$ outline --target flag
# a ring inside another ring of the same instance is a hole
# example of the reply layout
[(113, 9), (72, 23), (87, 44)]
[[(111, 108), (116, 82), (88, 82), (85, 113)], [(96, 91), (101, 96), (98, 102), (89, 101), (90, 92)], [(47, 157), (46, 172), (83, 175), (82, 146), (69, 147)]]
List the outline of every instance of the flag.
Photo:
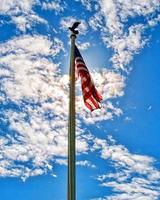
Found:
[(76, 45), (75, 47), (75, 70), (76, 78), (77, 80), (79, 76), (81, 79), (81, 85), (84, 102), (87, 108), (91, 111), (95, 110), (96, 109), (100, 108), (100, 104), (99, 103), (101, 102), (102, 98), (101, 94), (99, 93), (95, 87), (94, 83), (88, 69), (87, 68), (85, 63)]

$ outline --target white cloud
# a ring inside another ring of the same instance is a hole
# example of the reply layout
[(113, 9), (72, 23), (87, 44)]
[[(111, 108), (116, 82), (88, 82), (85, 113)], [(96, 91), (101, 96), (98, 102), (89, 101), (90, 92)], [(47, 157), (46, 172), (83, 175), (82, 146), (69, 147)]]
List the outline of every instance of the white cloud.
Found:
[[(117, 0), (116, 1), (110, 0), (106, 1), (102, 0), (99, 3), (99, 9), (95, 9), (95, 16), (91, 17), (89, 23), (91, 27), (95, 30), (100, 30), (102, 38), (107, 47), (113, 48), (114, 52), (113, 56), (111, 59), (115, 68), (124, 70), (128, 71), (129, 67), (128, 66), (132, 59), (134, 55), (140, 51), (144, 46), (148, 40), (145, 37), (145, 30), (150, 27), (155, 26), (159, 21), (159, 14), (157, 17), (155, 13), (159, 8), (160, 4), (159, 0), (148, 0), (142, 1), (138, 0), (134, 1), (134, 3), (130, 0), (123, 0), (125, 1)], [(139, 23), (133, 21), (137, 16), (141, 16), (144, 20)], [(127, 23), (130, 19), (130, 25)]]
[(60, 3), (60, 1), (53, 1), (49, 2), (43, 2), (42, 5), (42, 9), (47, 10), (53, 10), (57, 12), (55, 13), (58, 13), (64, 10), (64, 5), (63, 7)]
[(90, 25), (92, 29), (97, 31), (98, 30), (103, 31), (102, 26), (103, 18), (101, 14), (100, 13), (96, 13), (93, 17), (91, 17), (89, 21), (89, 25)]
[[(81, 161), (76, 161), (76, 165), (78, 166), (90, 168), (95, 168), (96, 166), (89, 161), (87, 160), (79, 160)], [(55, 160), (55, 164), (56, 163), (60, 165), (64, 165), (67, 166), (68, 165), (67, 160), (68, 159), (65, 159), (59, 158)]]
[[(40, 56), (38, 55), (47, 56), (54, 56), (62, 50), (63, 50), (63, 44), (58, 38), (54, 38), (54, 40), (52, 43), (46, 36), (36, 35), (31, 36), (29, 35), (25, 35), (23, 36), (14, 38), (3, 44), (0, 44), (0, 53), (2, 54), (1, 58), (4, 58), (3, 54), (10, 53), (12, 55), (22, 54), (22, 55), (26, 54), (29, 56)], [(28, 58), (27, 56), (26, 58)]]
[[(38, 35), (29, 36), (28, 34), (20, 37), (16, 37), (0, 45), (0, 62), (1, 68), (0, 72), (2, 97), (1, 99), (2, 107), (1, 123), (10, 125), (8, 131), (5, 135), (0, 137), (1, 153), (0, 155), (2, 159), (0, 172), (1, 176), (20, 176), (24, 179), (33, 175), (45, 173), (52, 170), (51, 163), (55, 162), (60, 164), (60, 160), (54, 161), (55, 157), (61, 157), (62, 160), (66, 158), (67, 152), (67, 134), (68, 112), (68, 75), (60, 75), (59, 70), (59, 64), (55, 63), (54, 59), (60, 52), (64, 50), (63, 43), (56, 37), (52, 42), (46, 37)], [(77, 112), (78, 116), (77, 123), (77, 154), (86, 153), (90, 150), (89, 141), (92, 140), (90, 136), (84, 133), (81, 128), (81, 120), (87, 123), (93, 123), (96, 121), (101, 121), (107, 119), (111, 119), (115, 116), (119, 116), (122, 112), (120, 108), (115, 107), (111, 102), (113, 98), (123, 95), (124, 79), (120, 74), (111, 71), (103, 70), (99, 73), (94, 71), (93, 75), (97, 87), (104, 95), (104, 102), (101, 110), (90, 113), (85, 107), (81, 95), (77, 97)], [(84, 165), (90, 165), (86, 161)]]
[[(38, 99), (40, 95), (44, 95), (52, 88), (47, 86), (47, 81), (49, 82), (52, 77), (57, 69), (58, 65), (53, 63), (44, 57), (47, 56), (54, 56), (62, 50), (63, 46), (62, 42), (55, 38), (54, 42), (49, 41), (46, 37), (40, 36), (23, 36), (22, 37), (13, 39), (6, 43), (0, 45), (0, 51), (1, 55), (0, 62), (4, 69), (1, 69), (1, 73), (5, 76), (10, 76), (3, 79), (3, 88), (8, 97), (12, 99), (12, 101), (20, 100), (22, 97), (29, 98), (34, 98)], [(46, 77), (45, 81), (43, 77)], [(45, 76), (49, 73), (47, 77)]]
[(36, 5), (40, 3), (39, 2), (38, 0), (20, 0), (22, 1), (14, 0), (2, 0), (1, 3), (0, 14), (7, 15), (9, 15), (11, 18), (12, 22), (16, 24), (17, 28), (21, 31), (24, 32), (28, 29), (29, 29), (36, 23), (40, 23), (47, 24), (47, 21), (44, 19), (40, 17), (34, 12), (32, 8)]
[(69, 16), (71, 17), (66, 17), (62, 18), (60, 22), (61, 28), (62, 29), (66, 31), (67, 29), (68, 31), (68, 27), (72, 26), (75, 21), (79, 21), (81, 22), (81, 23), (78, 28), (79, 32), (79, 34), (83, 34), (82, 35), (86, 34), (88, 26), (86, 22), (82, 19), (78, 19), (78, 20), (76, 18)]
[(82, 103), (82, 98), (81, 96), (77, 104), (77, 112), (81, 114), (79, 116), (85, 123), (89, 124), (93, 124), (97, 122), (101, 122), (107, 120), (112, 120), (115, 116), (119, 116), (123, 114), (123, 111), (119, 108), (114, 105), (109, 101), (102, 103), (101, 108), (102, 109), (95, 110), (95, 111), (91, 113), (83, 106), (82, 108), (81, 104), (81, 102), (79, 106), (78, 104), (81, 100)]
[(103, 99), (106, 100), (106, 99), (110, 99), (122, 96), (124, 95), (125, 79), (126, 78), (119, 73), (115, 72), (111, 70), (107, 70), (103, 69), (102, 68), (101, 73), (96, 73), (95, 71), (93, 75), (95, 83), (97, 86), (97, 88), (102, 88), (100, 89), (99, 89), (103, 95)]
[[(53, 42), (46, 37), (38, 35), (25, 35), (18, 38), (14, 38), (5, 43), (1, 43), (0, 48), (0, 63), (1, 93), (0, 100), (2, 104), (0, 121), (5, 125), (9, 126), (7, 132), (0, 136), (0, 176), (20, 177), (24, 180), (30, 176), (34, 176), (43, 174), (53, 170), (54, 163), (61, 165), (67, 165), (67, 131), (68, 109), (68, 76), (59, 74), (59, 64), (55, 62), (54, 58), (64, 49), (63, 44), (58, 38), (54, 38)], [(136, 0), (133, 6), (132, 1), (108, 0), (110, 1), (101, 0), (98, 7), (95, 8), (97, 14), (90, 19), (89, 25), (95, 30), (101, 30), (104, 43), (115, 51), (111, 60), (116, 68), (126, 70), (126, 66), (145, 44), (147, 40), (143, 38), (143, 34), (146, 27), (144, 24), (133, 24), (127, 28), (125, 23), (129, 17), (140, 15), (145, 17), (154, 12), (159, 5), (159, 1), (144, 1)], [(158, 169), (154, 166), (155, 160), (148, 156), (144, 156), (130, 153), (123, 145), (116, 145), (112, 139), (113, 144), (108, 143), (107, 141), (96, 138), (94, 142), (93, 150), (100, 150), (102, 159), (111, 159), (113, 166), (119, 171), (115, 173), (107, 173), (99, 176), (98, 179), (103, 186), (111, 187), (115, 191), (115, 195), (98, 199), (122, 200), (130, 199), (141, 200), (139, 199), (152, 200), (158, 198), (160, 192), (158, 188), (160, 173)], [(124, 95), (125, 79), (120, 73), (114, 71), (101, 69), (101, 72), (93, 72), (92, 75), (96, 85), (103, 96), (102, 108), (91, 113), (84, 107), (81, 94), (77, 96), (77, 154), (86, 153), (93, 149), (88, 144), (94, 139), (89, 135), (84, 133), (81, 128), (81, 122), (89, 124), (106, 120), (110, 120), (117, 116), (122, 115), (123, 111), (111, 100)], [(32, 0), (25, 0), (21, 1), (13, 0), (2, 1), (0, 9), (0, 13), (9, 15), (20, 30), (24, 32), (32, 27), (35, 22), (47, 24), (47, 22), (36, 14), (31, 8), (39, 2)], [(46, 10), (54, 10), (58, 12), (64, 11), (57, 0), (50, 3), (43, 2), (42, 8)], [(60, 23), (63, 30), (67, 30), (77, 18), (68, 17), (62, 18)], [(82, 19), (79, 28), (81, 34), (86, 35), (88, 27), (87, 23)], [(95, 167), (95, 165), (86, 160), (76, 162), (79, 166), (89, 167)], [(82, 4), (86, 6), (88, 10), (93, 9), (91, 1), (85, 0), (81, 0)], [(158, 16), (147, 23), (151, 26), (154, 26), (160, 21)], [(80, 49), (86, 49), (91, 44), (87, 42), (80, 45)], [(102, 26), (104, 21), (105, 27)]]
[(36, 23), (40, 23), (47, 24), (47, 21), (44, 19), (40, 17), (34, 13), (31, 13), (27, 16), (23, 15), (19, 16), (13, 16), (12, 18), (12, 22), (16, 24), (17, 28), (23, 32), (27, 31), (25, 30), (27, 29), (31, 29), (32, 26)]
[(78, 49), (84, 51), (82, 50), (86, 50), (92, 45), (88, 42), (84, 42), (82, 43), (78, 41), (77, 43), (78, 45)]
[(114, 173), (110, 172), (98, 176), (98, 180), (100, 181), (102, 186), (107, 187), (111, 187), (114, 192), (112, 196), (105, 197), (104, 199), (109, 200), (126, 200), (132, 199), (137, 200), (141, 199), (156, 200), (160, 195), (159, 182), (160, 184), (160, 170), (155, 167), (154, 166), (156, 162), (152, 157), (130, 153), (127, 148), (122, 145), (117, 145), (112, 137), (112, 141), (108, 140), (109, 141), (96, 138), (94, 145), (92, 149), (99, 150), (102, 158), (108, 160), (109, 164), (114, 167), (115, 171)]
[[(55, 74), (58, 72), (58, 64), (54, 64), (52, 59), (47, 59), (46, 56), (54, 57), (56, 55), (63, 49), (63, 45), (61, 41), (56, 38), (53, 42), (49, 41), (46, 37), (40, 36), (30, 36), (26, 35), (18, 38), (13, 39), (0, 46), (0, 50), (1, 56), (0, 61), (1, 67), (1, 81), (2, 85), (1, 89), (5, 94), (5, 99), (2, 103), (5, 105), (11, 104), (17, 107), (17, 110), (10, 108), (3, 110), (4, 123), (9, 123), (10, 127), (9, 128), (10, 132), (16, 132), (14, 138), (8, 134), (5, 138), (7, 142), (2, 142), (1, 149), (1, 156), (4, 161), (10, 161), (8, 163), (1, 165), (1, 176), (17, 176), (26, 177), (38, 174), (41, 167), (41, 174), (52, 169), (49, 163), (55, 155), (66, 156), (67, 148), (67, 135), (65, 127), (67, 127), (67, 115), (61, 104), (66, 105), (66, 103), (61, 101), (61, 97), (66, 99), (68, 94), (61, 92), (63, 86), (62, 81), (64, 81)], [(31, 164), (26, 176), (27, 163)], [(61, 114), (58, 116), (53, 118), (56, 113)], [(58, 106), (57, 110), (54, 112), (55, 107)], [(37, 173), (33, 173), (35, 169)], [(52, 101), (49, 103), (49, 98)], [(60, 100), (55, 101), (56, 98)], [(14, 173), (16, 169), (17, 174)], [(60, 130), (61, 134), (58, 134)]]
[[(127, 37), (126, 35), (125, 35), (119, 38), (115, 37), (113, 37), (113, 39), (110, 44), (109, 40), (108, 43), (113, 49), (114, 49), (115, 53), (111, 60), (112, 60), (113, 64), (119, 68), (125, 70), (125, 66), (130, 63), (133, 58), (133, 55), (139, 52), (140, 48), (141, 50), (145, 44), (147, 40), (144, 40), (142, 39), (143, 27), (144, 29), (143, 25), (136, 25), (129, 27), (129, 28)], [(107, 41), (108, 40), (104, 39), (105, 40)]]
[(32, 6), (36, 4), (39, 1), (35, 0), (24, 0), (20, 1), (16, 0), (2, 0), (1, 2), (0, 13), (5, 14), (9, 14), (7, 15), (18, 14), (18, 13), (23, 11), (25, 12), (29, 12), (32, 8)]
[(160, 15), (158, 15), (158, 16), (148, 21), (149, 26), (153, 27), (157, 25), (160, 21)]
[(64, 165), (67, 166), (67, 159), (56, 159), (55, 162), (56, 163), (60, 165)]
[(96, 166), (89, 161), (85, 160), (80, 160), (82, 161), (77, 161), (76, 164), (77, 165), (84, 167), (92, 168), (96, 168)]
[(77, 109), (77, 113), (80, 113), (79, 117), (86, 123), (91, 124), (95, 124), (93, 123), (108, 120), (110, 120), (114, 118), (114, 116), (119, 116), (123, 114), (123, 112), (117, 105), (112, 103), (112, 99), (123, 96), (124, 94), (123, 90), (125, 86), (125, 78), (121, 75), (120, 74), (113, 71), (102, 69), (100, 73), (97, 72), (93, 72), (92, 74), (96, 87), (103, 97), (103, 100), (101, 104), (101, 109), (96, 110), (91, 113), (88, 110), (81, 102), (83, 102), (82, 96), (78, 96), (77, 99), (77, 103), (76, 107)]
[(75, 0), (77, 1), (81, 1), (81, 3), (85, 6), (87, 10), (91, 11), (92, 9), (92, 0)]

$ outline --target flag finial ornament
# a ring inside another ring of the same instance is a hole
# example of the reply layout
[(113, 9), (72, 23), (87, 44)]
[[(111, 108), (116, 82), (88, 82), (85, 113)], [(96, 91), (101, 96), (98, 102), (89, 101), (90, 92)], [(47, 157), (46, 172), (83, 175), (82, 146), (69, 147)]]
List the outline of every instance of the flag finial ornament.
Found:
[(77, 21), (73, 23), (72, 27), (69, 27), (69, 29), (72, 33), (77, 34), (80, 32), (78, 30), (74, 30), (82, 23), (78, 21)]

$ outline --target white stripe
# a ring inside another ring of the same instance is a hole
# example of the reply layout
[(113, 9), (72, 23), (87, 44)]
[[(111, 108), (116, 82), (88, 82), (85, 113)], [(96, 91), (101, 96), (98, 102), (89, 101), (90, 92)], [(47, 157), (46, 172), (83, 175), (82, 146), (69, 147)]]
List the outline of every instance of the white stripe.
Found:
[(83, 97), (88, 91), (89, 93), (90, 88), (89, 90), (89, 87), (85, 87), (83, 90)]
[(83, 95), (85, 91), (85, 93), (86, 93), (90, 91), (89, 87), (85, 87), (83, 90)]
[(80, 57), (76, 57), (75, 60), (76, 63), (78, 59), (79, 61), (79, 59), (83, 61), (84, 62), (82, 58)]
[(87, 69), (82, 67), (78, 67), (80, 68), (77, 68), (78, 73), (81, 71), (87, 71), (89, 73)]
[(81, 79), (82, 83), (86, 82), (87, 80), (87, 78), (86, 77), (82, 77)]
[(86, 65), (82, 62), (75, 62), (75, 64), (76, 66), (81, 65), (85, 67), (86, 69)]
[(91, 106), (93, 109), (97, 109), (90, 99), (87, 99), (86, 102), (91, 105)]

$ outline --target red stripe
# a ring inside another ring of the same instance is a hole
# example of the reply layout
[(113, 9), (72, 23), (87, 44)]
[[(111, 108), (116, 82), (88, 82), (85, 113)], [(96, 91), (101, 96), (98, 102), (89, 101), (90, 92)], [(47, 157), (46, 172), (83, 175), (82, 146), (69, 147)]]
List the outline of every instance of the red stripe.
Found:
[(88, 110), (93, 111), (94, 110), (90, 104), (86, 102), (85, 101), (85, 105), (90, 109)]
[(86, 88), (87, 87), (92, 88), (93, 84), (92, 83), (88, 78), (89, 77), (85, 77), (87, 80), (86, 81), (82, 83), (82, 90)]
[[(95, 101), (95, 99), (92, 96), (85, 101), (84, 101), (86, 106), (90, 109), (90, 111), (92, 111), (101, 107), (100, 107), (97, 101)], [(91, 101), (92, 104), (88, 103), (87, 100), (89, 99)], [(92, 104), (94, 104), (92, 105)]]
[(93, 97), (94, 96), (90, 96), (90, 98), (89, 98), (96, 108), (99, 108), (99, 104), (98, 103)]
[[(83, 98), (84, 98), (84, 100), (87, 100), (92, 95), (92, 91), (91, 90), (89, 90), (90, 91), (84, 94), (84, 93), (83, 93)], [(84, 92), (82, 91), (82, 92)]]
[[(77, 69), (82, 68), (83, 68), (88, 71), (87, 67), (86, 68), (85, 64), (81, 63), (76, 63), (76, 65)], [(82, 70), (83, 69), (79, 70), (81, 73)], [(88, 73), (89, 73), (90, 72), (88, 72)]]
[[(91, 111), (95, 110), (96, 109), (100, 108), (99, 102), (102, 100), (102, 96), (101, 95), (97, 90), (94, 85), (93, 81), (89, 72), (82, 58), (78, 57), (75, 61), (75, 68), (77, 71), (78, 76), (82, 77), (81, 78), (81, 83), (82, 91), (84, 102), (87, 108)], [(90, 103), (86, 100), (90, 100), (91, 101)], [(85, 82), (83, 78), (87, 79), (85, 80)], [(88, 89), (89, 91), (85, 90)]]
[(94, 93), (92, 93), (95, 99), (99, 102), (102, 100), (102, 97), (95, 87), (96, 86), (92, 86), (94, 87), (93, 92)]

